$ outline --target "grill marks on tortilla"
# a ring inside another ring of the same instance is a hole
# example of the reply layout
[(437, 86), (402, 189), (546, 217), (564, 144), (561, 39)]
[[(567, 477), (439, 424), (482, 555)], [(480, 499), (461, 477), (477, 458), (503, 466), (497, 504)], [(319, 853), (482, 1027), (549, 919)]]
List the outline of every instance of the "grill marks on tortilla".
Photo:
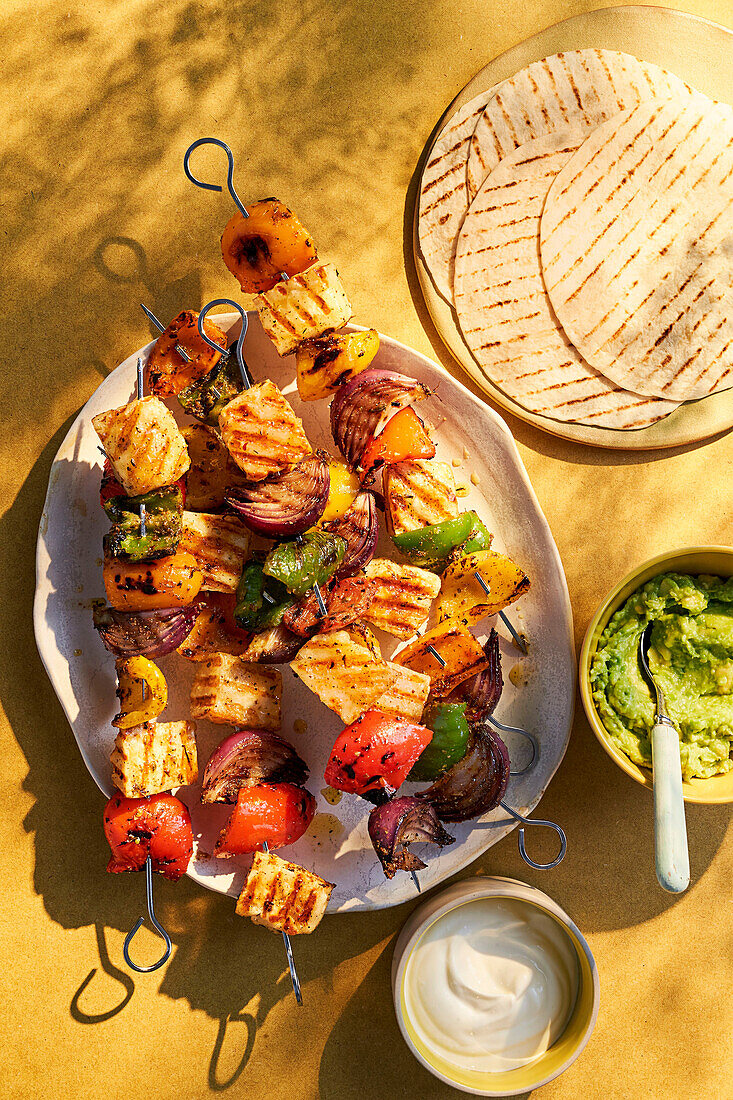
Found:
[(487, 174), (517, 147), (549, 133), (580, 127), (587, 133), (617, 113), (654, 97), (683, 96), (691, 90), (678, 78), (654, 65), (642, 62), (627, 54), (593, 49), (556, 54), (532, 64), (504, 83), (478, 120), (470, 145), (466, 174), (469, 198), (473, 200)]
[(641, 428), (659, 419), (677, 407), (672, 402), (644, 397), (621, 390), (583, 360), (564, 332), (552, 310), (543, 282), (539, 252), (540, 219), (545, 198), (557, 175), (581, 145), (586, 132), (582, 128), (551, 134), (517, 148), (487, 179), (469, 211), (460, 234), (456, 256), (455, 297), (460, 326), (470, 349), (490, 380), (530, 411), (561, 420), (570, 420), (613, 428)]
[[(618, 384), (648, 395), (686, 401), (733, 385), (733, 282), (730, 277), (733, 242), (733, 111), (696, 95), (683, 101), (667, 99), (662, 105), (645, 103), (614, 118), (594, 132), (558, 175), (547, 197), (541, 226), (541, 259), (548, 293), (561, 324), (587, 361)], [(586, 199), (594, 182), (593, 201)]]
[(468, 194), (466, 186), (466, 166), (470, 141), (477, 120), (483, 111), (488, 96), (484, 93), (467, 104), (456, 114), (439, 136), (432, 150), (422, 176), (419, 202), (418, 237), (422, 255), (436, 287), (447, 301), (452, 302), (453, 268), (457, 234), (468, 207)]

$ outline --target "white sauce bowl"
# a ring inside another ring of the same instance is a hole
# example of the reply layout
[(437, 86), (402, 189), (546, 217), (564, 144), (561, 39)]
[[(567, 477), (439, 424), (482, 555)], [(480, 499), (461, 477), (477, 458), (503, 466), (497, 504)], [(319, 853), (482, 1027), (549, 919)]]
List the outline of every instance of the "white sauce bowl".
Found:
[[(417, 1059), (433, 1074), (448, 1085), (474, 1095), (496, 1097), (522, 1094), (541, 1086), (558, 1076), (573, 1063), (588, 1042), (598, 1014), (600, 989), (597, 968), (588, 944), (576, 926), (559, 906), (539, 889), (513, 879), (494, 877), (480, 877), (462, 881), (429, 898), (415, 910), (401, 931), (395, 947), (392, 970), (393, 999), (399, 1027), (408, 1046)], [(563, 1031), (549, 1048), (527, 1064), (499, 1072), (461, 1068), (427, 1046), (410, 1016), (409, 999), (406, 995), (406, 974), (409, 961), (427, 930), (448, 913), (471, 902), (487, 898), (508, 899), (528, 904), (557, 922), (567, 936), (578, 958), (578, 989), (574, 1007)]]

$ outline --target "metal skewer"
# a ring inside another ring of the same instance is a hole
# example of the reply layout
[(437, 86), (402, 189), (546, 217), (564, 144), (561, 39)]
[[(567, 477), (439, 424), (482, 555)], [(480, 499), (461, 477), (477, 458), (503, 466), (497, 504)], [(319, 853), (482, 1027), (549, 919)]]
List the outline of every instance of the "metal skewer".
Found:
[[(524, 816), (507, 805), (502, 799), (498, 804), (513, 818), (521, 823), (518, 839), (518, 845), (521, 857), (529, 865), (536, 869), (550, 869), (558, 865), (566, 855), (567, 843), (565, 832), (557, 823), (544, 819), (533, 819)], [(560, 849), (555, 859), (548, 863), (537, 863), (527, 854), (525, 844), (525, 828), (532, 825), (541, 826), (552, 828), (560, 838)], [(534, 754), (530, 763), (521, 772), (509, 774), (523, 774), (533, 766), (537, 752), (537, 745), (535, 737), (519, 727), (510, 727), (506, 726), (491, 717), (489, 721), (500, 729), (507, 730), (521, 734), (529, 738), (533, 746)], [(431, 644), (426, 647), (443, 668), (447, 664), (442, 656)]]
[(145, 865), (147, 913), (151, 923), (156, 931), (165, 942), (165, 951), (159, 960), (150, 966), (140, 966), (133, 962), (128, 951), (133, 939), (145, 921), (145, 917), (141, 916), (132, 929), (128, 932), (123, 945), (123, 957), (130, 968), (139, 973), (150, 973), (160, 968), (168, 959), (171, 953), (172, 945), (169, 935), (156, 918), (153, 901), (153, 876), (151, 859), (148, 855)]
[[(282, 931), (282, 936), (285, 948), (290, 974), (293, 990), (295, 994), (297, 1005), (302, 1006), (303, 1002), (299, 980), (292, 951), (292, 947), (289, 935), (284, 931)], [(269, 852), (267, 841), (263, 841), (263, 849), (265, 853)]]
[[(527, 654), (528, 652), (526, 641), (518, 633), (511, 622), (503, 611), (499, 611), (499, 616), (509, 631), (515, 643), (522, 653)], [(490, 586), (478, 570), (474, 575), (484, 592), (488, 595), (490, 594)]]
[[(140, 306), (153, 325), (162, 333), (166, 330), (163, 325), (159, 320), (145, 304), (141, 302)], [(178, 342), (174, 346), (176, 352), (183, 358), (186, 363), (192, 362), (192, 357)]]
[[(142, 401), (144, 394), (144, 390), (143, 363), (141, 358), (137, 359), (137, 399)], [(141, 538), (146, 537), (146, 511), (145, 506), (142, 502), (139, 507), (139, 512), (141, 532)]]

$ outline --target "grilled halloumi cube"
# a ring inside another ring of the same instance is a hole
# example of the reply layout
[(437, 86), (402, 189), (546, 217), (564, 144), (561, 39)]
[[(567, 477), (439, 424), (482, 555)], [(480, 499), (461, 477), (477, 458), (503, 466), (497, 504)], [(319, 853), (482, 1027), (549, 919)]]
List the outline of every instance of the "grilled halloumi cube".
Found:
[(272, 853), (255, 852), (252, 865), (236, 905), (236, 914), (250, 917), (254, 923), (270, 928), (273, 932), (284, 932), (290, 935), (312, 933), (325, 913), (334, 884), (326, 881), (315, 874)]
[(388, 663), (365, 646), (355, 641), (344, 630), (319, 634), (310, 639), (300, 650), (290, 666), (303, 683), (313, 691), (328, 708), (335, 711), (347, 725), (368, 710), (387, 689), (395, 676)]
[(388, 531), (392, 536), (438, 523), (457, 517), (459, 513), (453, 471), (450, 464), (434, 459), (424, 459), (402, 462), (387, 466), (384, 478), (385, 514)]
[(281, 724), (282, 676), (278, 670), (248, 663), (242, 658), (219, 652), (198, 665), (191, 689), (191, 717), (206, 719), (213, 722), (277, 732)]
[(175, 721), (166, 723), (152, 722), (118, 732), (111, 758), (113, 784), (127, 797), (145, 797), (194, 783), (198, 775), (195, 724), (185, 721)]
[(172, 414), (158, 397), (148, 396), (94, 416), (92, 422), (117, 477), (128, 495), (138, 495), (174, 483), (188, 470), (190, 463), (185, 440)]
[(217, 511), (224, 507), (226, 489), (244, 484), (245, 478), (213, 429), (203, 424), (184, 426), (182, 433), (186, 441), (191, 464), (186, 478), (186, 505), (190, 510), (208, 512)]
[(367, 577), (377, 581), (379, 586), (376, 591), (365, 617), (368, 622), (390, 634), (401, 639), (409, 638), (427, 621), (432, 601), (440, 592), (440, 579), (434, 574), (416, 566), (398, 564), (387, 559), (374, 558), (365, 569)]
[(383, 695), (374, 703), (374, 707), (388, 714), (397, 716), (413, 722), (420, 722), (430, 690), (431, 681), (428, 675), (389, 662), (389, 667), (395, 673), (395, 678)]
[(279, 283), (270, 290), (256, 296), (255, 303), (262, 325), (281, 356), (291, 353), (302, 341), (321, 335), (327, 330), (340, 328), (350, 320), (352, 310), (335, 265), (330, 262), (318, 262), (303, 272)]
[(250, 481), (259, 481), (270, 475), (282, 473), (310, 453), (311, 449), (299, 419), (277, 386), (269, 379), (251, 387), (226, 405), (219, 418), (221, 436), (234, 461)]
[(250, 548), (250, 533), (236, 517), (199, 512), (183, 511), (183, 524), (179, 549), (186, 551), (194, 557), (198, 568), (203, 574), (202, 590), (209, 591), (235, 593)]

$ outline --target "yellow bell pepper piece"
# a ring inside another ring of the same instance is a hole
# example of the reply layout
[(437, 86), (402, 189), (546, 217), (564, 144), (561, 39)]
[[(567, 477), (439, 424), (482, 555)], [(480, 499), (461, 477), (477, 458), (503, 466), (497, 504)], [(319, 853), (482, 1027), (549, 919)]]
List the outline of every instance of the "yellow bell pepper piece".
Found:
[(166, 680), (161, 671), (155, 663), (141, 656), (116, 661), (118, 681), (117, 695), (120, 701), (121, 712), (115, 718), (112, 724), (121, 729), (130, 729), (156, 719), (166, 707), (168, 693)]
[(346, 464), (338, 460), (332, 460), (329, 465), (330, 481), (329, 498), (319, 524), (340, 518), (348, 511), (360, 489), (359, 480)]
[[(466, 623), (476, 623), (487, 616), (495, 614), (516, 600), (530, 589), (530, 581), (522, 569), (506, 556), (489, 550), (481, 550), (459, 557), (446, 568), (442, 576), (441, 589), (437, 602), (438, 621), (457, 620)], [(488, 594), (477, 578), (478, 572), (489, 590)]]
[(301, 343), (296, 351), (296, 372), (299, 395), (304, 402), (329, 398), (346, 381), (367, 368), (379, 350), (379, 336), (375, 329), (363, 332), (351, 333), (329, 331), (320, 336)]
[(394, 663), (429, 676), (431, 681), (431, 695), (436, 698), (447, 696), (462, 682), (487, 667), (489, 662), (481, 644), (462, 623), (452, 620), (444, 623), (421, 636), (390, 659)]

